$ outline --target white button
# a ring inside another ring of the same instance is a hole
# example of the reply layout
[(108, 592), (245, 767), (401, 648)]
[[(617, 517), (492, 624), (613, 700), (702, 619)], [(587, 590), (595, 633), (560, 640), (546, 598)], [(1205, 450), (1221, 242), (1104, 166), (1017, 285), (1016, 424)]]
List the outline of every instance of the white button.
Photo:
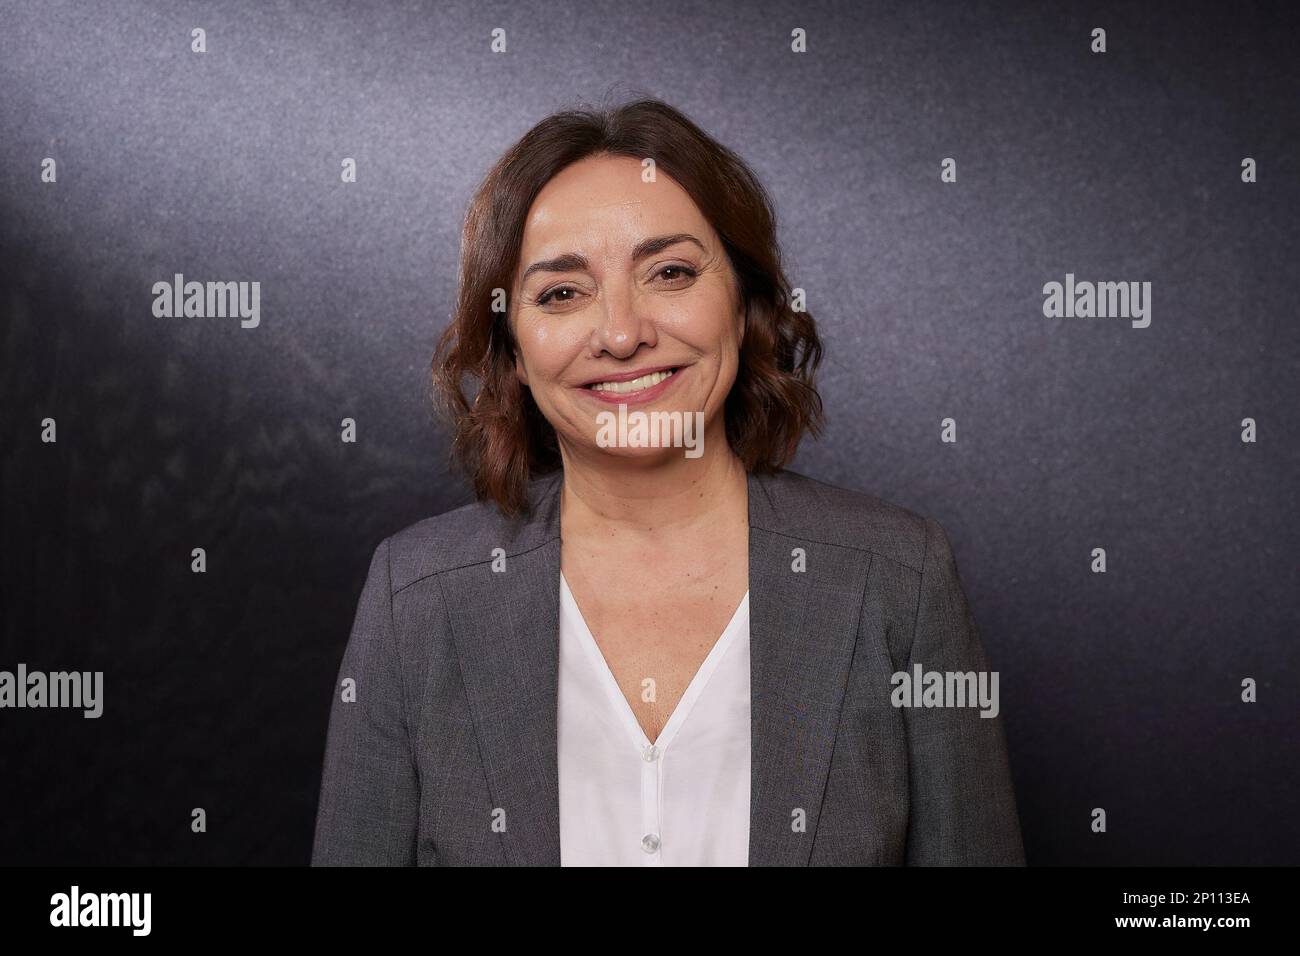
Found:
[(661, 752), (657, 746), (652, 744), (644, 750), (643, 754), (646, 762), (653, 762), (658, 758)]
[(660, 845), (660, 839), (658, 835), (651, 833), (644, 836), (641, 842), (642, 849), (649, 854), (656, 852)]

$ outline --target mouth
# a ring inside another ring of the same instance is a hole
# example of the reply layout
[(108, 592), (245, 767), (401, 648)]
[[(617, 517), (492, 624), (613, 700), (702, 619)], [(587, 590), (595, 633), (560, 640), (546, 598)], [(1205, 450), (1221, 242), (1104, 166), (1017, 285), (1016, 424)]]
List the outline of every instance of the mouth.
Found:
[(655, 400), (666, 391), (679, 377), (685, 366), (671, 366), (638, 374), (633, 378), (616, 376), (578, 386), (579, 389), (600, 401), (611, 404), (638, 404)]

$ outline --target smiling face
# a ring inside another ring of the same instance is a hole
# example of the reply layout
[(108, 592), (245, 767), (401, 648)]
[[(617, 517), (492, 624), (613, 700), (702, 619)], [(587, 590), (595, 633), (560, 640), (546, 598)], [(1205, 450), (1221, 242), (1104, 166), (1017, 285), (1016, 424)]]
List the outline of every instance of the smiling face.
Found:
[(736, 377), (744, 320), (738, 280), (718, 236), (685, 190), (660, 170), (654, 182), (642, 182), (642, 164), (632, 157), (601, 155), (579, 160), (552, 178), (536, 197), (525, 222), (520, 258), (510, 296), (510, 321), (517, 345), (516, 374), (556, 432), (565, 457), (589, 451), (626, 456), (682, 455), (680, 448), (600, 448), (597, 416), (624, 403), (632, 411), (704, 412), (705, 449), (725, 436), (724, 403)]

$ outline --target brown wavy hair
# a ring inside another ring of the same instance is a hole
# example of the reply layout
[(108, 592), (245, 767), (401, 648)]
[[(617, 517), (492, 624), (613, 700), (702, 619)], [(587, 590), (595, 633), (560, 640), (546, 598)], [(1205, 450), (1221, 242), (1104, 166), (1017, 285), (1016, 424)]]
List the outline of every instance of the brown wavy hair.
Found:
[[(562, 466), (555, 432), (515, 374), (515, 343), (506, 312), (492, 310), (498, 289), (511, 290), (517, 268), (526, 217), (536, 196), (550, 179), (575, 161), (600, 153), (651, 159), (689, 194), (720, 238), (739, 280), (747, 317), (736, 380), (724, 405), (727, 440), (748, 471), (776, 471), (792, 459), (805, 429), (819, 436), (824, 424), (822, 402), (812, 380), (823, 355), (812, 315), (790, 307), (791, 290), (783, 269), (772, 203), (759, 180), (738, 155), (709, 136), (678, 110), (658, 100), (642, 98), (611, 109), (569, 109), (544, 118), (507, 151), (485, 177), (468, 206), (462, 235), (459, 289), (451, 321), (439, 339), (432, 362), (432, 398), (453, 433), (450, 464), (463, 470), (479, 500), (493, 499), (507, 517), (527, 512), (527, 483)], [(466, 377), (478, 385), (472, 403), (464, 389)]]

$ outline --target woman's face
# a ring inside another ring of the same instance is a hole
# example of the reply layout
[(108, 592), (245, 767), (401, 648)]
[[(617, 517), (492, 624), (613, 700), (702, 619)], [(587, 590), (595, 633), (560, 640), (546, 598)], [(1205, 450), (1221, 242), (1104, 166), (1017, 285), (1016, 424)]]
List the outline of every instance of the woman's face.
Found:
[[(736, 376), (744, 319), (737, 278), (719, 238), (686, 192), (666, 174), (656, 170), (656, 182), (643, 182), (641, 162), (631, 157), (602, 155), (585, 158), (565, 168), (539, 192), (526, 218), (519, 262), (509, 300), (511, 325), (517, 344), (516, 373), (558, 435), (566, 455), (594, 450), (624, 456), (683, 455), (681, 448), (601, 447), (598, 415), (627, 406), (627, 412), (703, 412), (705, 451), (709, 440), (725, 440), (724, 403)], [(677, 370), (661, 381), (636, 375), (669, 369)], [(594, 390), (589, 384), (617, 382)]]

